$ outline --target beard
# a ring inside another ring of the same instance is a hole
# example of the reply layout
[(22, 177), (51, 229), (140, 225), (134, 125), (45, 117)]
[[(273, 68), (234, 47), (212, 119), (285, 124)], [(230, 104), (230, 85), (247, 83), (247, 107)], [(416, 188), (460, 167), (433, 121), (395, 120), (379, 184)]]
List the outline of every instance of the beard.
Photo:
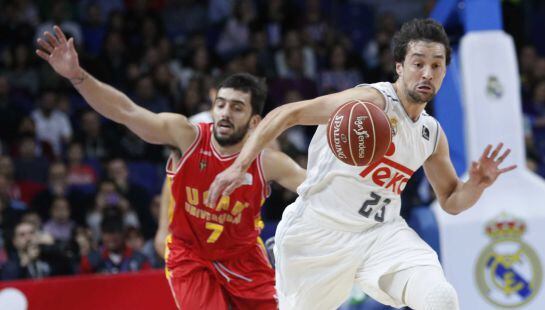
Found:
[(233, 124), (233, 126), (234, 132), (227, 136), (220, 136), (218, 132), (217, 131), (217, 126), (218, 125), (214, 124), (213, 129), (213, 133), (214, 137), (218, 143), (219, 145), (224, 147), (233, 145), (237, 144), (243, 140), (245, 136), (249, 129), (250, 123), (250, 119), (246, 124), (237, 129), (236, 130)]
[(412, 102), (416, 104), (425, 104), (430, 101), (434, 98), (436, 94), (432, 86), (432, 93), (426, 94), (421, 93), (416, 90), (417, 85), (414, 90), (410, 89), (406, 86), (406, 96), (411, 99)]

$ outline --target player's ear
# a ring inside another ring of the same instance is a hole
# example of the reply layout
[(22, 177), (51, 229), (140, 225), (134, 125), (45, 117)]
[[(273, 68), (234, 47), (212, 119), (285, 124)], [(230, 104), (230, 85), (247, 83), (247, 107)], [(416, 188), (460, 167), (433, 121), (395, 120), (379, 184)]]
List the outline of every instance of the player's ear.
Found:
[(403, 63), (400, 62), (396, 62), (395, 65), (396, 72), (398, 76), (402, 76), (403, 70)]
[(259, 123), (262, 119), (261, 115), (255, 114), (251, 116), (250, 123), (250, 129), (254, 129)]

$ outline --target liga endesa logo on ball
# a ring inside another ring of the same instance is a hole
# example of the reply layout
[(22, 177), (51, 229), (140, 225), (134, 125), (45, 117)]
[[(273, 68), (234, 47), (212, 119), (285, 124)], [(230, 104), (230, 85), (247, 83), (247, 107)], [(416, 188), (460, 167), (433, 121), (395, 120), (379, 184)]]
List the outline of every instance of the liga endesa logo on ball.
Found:
[(365, 150), (366, 152), (365, 140), (369, 138), (370, 136), (368, 132), (365, 129), (363, 125), (364, 121), (368, 119), (368, 117), (363, 115), (364, 116), (358, 116), (354, 122), (353, 122), (355, 127), (357, 127), (353, 129), (353, 131), (356, 135), (358, 140), (358, 157), (361, 159), (365, 158)]
[(346, 164), (354, 166), (366, 166), (380, 160), (386, 152), (390, 144), (392, 139), (390, 123), (385, 112), (374, 104), (357, 100), (351, 100), (338, 107), (334, 112), (328, 121), (326, 129), (327, 141), (330, 149), (335, 156), (341, 161)]
[(334, 150), (336, 153), (337, 157), (344, 159), (348, 158), (344, 152), (340, 142), (345, 143), (346, 143), (347, 139), (346, 135), (340, 133), (340, 128), (343, 121), (344, 116), (342, 115), (336, 115), (333, 121), (333, 133), (334, 139), (333, 137)]

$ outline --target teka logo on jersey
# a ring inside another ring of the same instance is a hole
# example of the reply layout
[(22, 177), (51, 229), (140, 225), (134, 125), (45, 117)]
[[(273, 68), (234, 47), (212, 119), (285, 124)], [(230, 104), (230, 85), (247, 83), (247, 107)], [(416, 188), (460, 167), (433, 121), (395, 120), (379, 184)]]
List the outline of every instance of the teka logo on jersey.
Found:
[(337, 115), (333, 121), (333, 136), (334, 134), (333, 141), (334, 147), (337, 157), (341, 158), (342, 159), (346, 159), (347, 157), (344, 153), (341, 144), (341, 139), (344, 143), (347, 140), (346, 136), (340, 134), (340, 127), (342, 123), (344, 116), (342, 115)]
[(385, 156), (380, 160), (366, 167), (360, 174), (361, 177), (365, 178), (370, 174), (372, 182), (379, 186), (390, 190), (396, 194), (400, 195), (414, 171), (386, 157), (392, 156), (395, 152), (395, 144), (392, 142)]

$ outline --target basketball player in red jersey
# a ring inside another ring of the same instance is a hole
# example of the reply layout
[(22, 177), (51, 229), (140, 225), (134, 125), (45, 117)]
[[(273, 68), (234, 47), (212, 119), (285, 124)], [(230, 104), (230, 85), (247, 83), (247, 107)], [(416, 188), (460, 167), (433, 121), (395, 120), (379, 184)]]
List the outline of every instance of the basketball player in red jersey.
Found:
[(249, 74), (236, 74), (222, 82), (212, 108), (213, 123), (192, 125), (184, 115), (169, 113), (153, 113), (137, 105), (121, 92), (97, 80), (79, 66), (78, 57), (72, 38), (68, 40), (59, 27), (55, 26), (53, 34), (47, 32), (37, 41), (41, 49), (36, 51), (37, 55), (47, 61), (57, 73), (68, 79), (94, 110), (110, 119), (126, 126), (141, 138), (150, 143), (174, 146), (183, 156), (174, 164), (171, 159), (167, 164), (167, 172), (172, 182), (171, 189), (175, 203), (170, 229), (172, 234), (167, 243), (167, 276), (178, 308), (189, 309), (276, 309), (274, 282), (274, 273), (258, 240), (261, 222), (259, 212), (268, 190), (267, 181), (275, 181), (293, 192), (305, 177), (305, 171), (283, 153), (271, 150), (264, 151), (251, 165), (244, 177), (243, 186), (228, 196), (222, 197), (215, 208), (209, 208), (202, 203), (208, 196), (207, 191), (216, 175), (232, 164), (252, 129), (257, 126), (266, 96), (266, 90), (263, 83)]

